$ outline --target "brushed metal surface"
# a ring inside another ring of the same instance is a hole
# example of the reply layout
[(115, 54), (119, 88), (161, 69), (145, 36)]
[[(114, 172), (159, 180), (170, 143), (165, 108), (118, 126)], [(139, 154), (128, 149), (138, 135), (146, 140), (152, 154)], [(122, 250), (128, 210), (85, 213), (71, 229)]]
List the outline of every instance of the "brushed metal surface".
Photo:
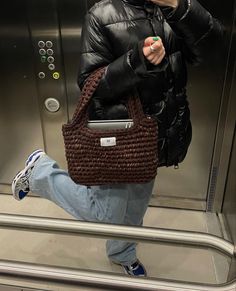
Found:
[[(227, 182), (225, 192), (224, 202), (223, 207), (223, 213), (227, 221), (228, 226), (235, 246), (235, 253), (236, 251), (236, 182), (235, 178), (236, 168), (236, 140), (235, 136), (236, 132), (236, 127), (234, 133), (234, 138), (232, 148), (231, 156), (230, 165), (228, 173)], [(236, 261), (234, 257), (231, 262), (230, 266), (230, 270), (228, 279), (231, 280), (236, 278)]]
[(120, 239), (129, 241), (131, 239), (137, 242), (147, 242), (154, 243), (161, 242), (177, 244), (216, 249), (231, 257), (235, 257), (236, 256), (234, 244), (220, 237), (210, 234), (191, 231), (169, 230), (167, 229), (144, 227), (116, 225), (110, 225), (103, 223), (97, 223), (76, 221), (59, 219), (45, 218), (28, 216), (0, 214), (0, 227), (23, 230), (44, 232), (73, 235), (80, 234), (88, 236), (94, 236), (104, 238)]
[(63, 54), (64, 69), (66, 78), (65, 79), (65, 85), (68, 101), (68, 118), (71, 119), (80, 95), (80, 90), (77, 84), (78, 71), (80, 58), (81, 32), (82, 26), (87, 9), (87, 0), (81, 0), (77, 1), (73, 0), (60, 0), (58, 7), (58, 11), (60, 22), (60, 26), (61, 42)]
[(12, 1), (1, 3), (0, 18), (0, 54), (1, 58), (0, 75), (0, 168), (0, 184), (4, 185), (10, 184), (13, 176), (23, 165), (23, 158), (36, 147), (43, 148), (43, 138), (40, 118), (40, 114), (38, 106), (38, 94), (36, 86), (36, 80), (34, 68), (34, 61), (28, 27), (25, 2), (23, 1), (16, 1), (13, 6)]
[(91, 286), (102, 287), (106, 290), (138, 290), (142, 291), (146, 290), (161, 291), (189, 291), (187, 290), (196, 291), (236, 291), (236, 282), (234, 281), (224, 284), (199, 284), (177, 281), (159, 280), (152, 278), (137, 278), (130, 276), (123, 276), (111, 273), (98, 271), (92, 271), (43, 265), (37, 265), (33, 264), (0, 260), (0, 271), (5, 275), (28, 278), (32, 278), (32, 280), (37, 280), (51, 281), (52, 283), (59, 282), (78, 285), (82, 284)]
[[(217, 181), (216, 185), (214, 203), (212, 206), (212, 211), (221, 211), (223, 203), (223, 197), (225, 189), (225, 185), (227, 181), (228, 170), (230, 161), (233, 158), (231, 154), (235, 137), (235, 132), (236, 100), (236, 71), (235, 73), (236, 65), (235, 55), (236, 45), (236, 34), (235, 29), (232, 29), (231, 47), (229, 53), (228, 64), (228, 68), (226, 76), (226, 80), (225, 84), (224, 95), (228, 96), (228, 102), (224, 102), (221, 107), (219, 126), (220, 135), (219, 136), (220, 142), (216, 143), (219, 145), (216, 148), (213, 159), (213, 165), (218, 162), (219, 166), (219, 178)], [(234, 21), (234, 28), (236, 24), (236, 9), (234, 10), (234, 16), (233, 23)], [(236, 0), (235, 3), (235, 8), (236, 8)]]
[[(64, 145), (62, 137), (61, 127), (67, 120), (67, 103), (65, 87), (65, 77), (63, 63), (63, 55), (62, 55), (59, 20), (57, 11), (58, 7), (57, 1), (53, 0), (47, 0), (43, 1), (28, 1), (27, 6), (29, 26), (31, 37), (36, 73), (41, 71), (45, 73), (45, 78), (41, 79), (37, 78), (38, 100), (45, 147), (46, 152), (59, 163), (62, 167), (66, 166), (64, 154)], [(60, 107), (58, 111), (52, 113), (47, 110), (44, 105), (45, 100), (49, 98), (56, 98), (60, 104)], [(53, 57), (51, 53), (46, 55), (46, 61), (42, 62), (38, 45), (39, 41), (45, 42), (45, 49), (49, 48), (53, 50)], [(55, 70), (51, 70), (47, 67), (52, 62), (55, 66)]]
[[(231, 155), (230, 165), (228, 173), (227, 182), (225, 192), (224, 202), (223, 209), (223, 213), (225, 216), (227, 220), (230, 230), (232, 238), (235, 244), (236, 244), (236, 181), (235, 177), (236, 171), (236, 139), (234, 134), (234, 137)], [(236, 134), (236, 129), (235, 132)]]

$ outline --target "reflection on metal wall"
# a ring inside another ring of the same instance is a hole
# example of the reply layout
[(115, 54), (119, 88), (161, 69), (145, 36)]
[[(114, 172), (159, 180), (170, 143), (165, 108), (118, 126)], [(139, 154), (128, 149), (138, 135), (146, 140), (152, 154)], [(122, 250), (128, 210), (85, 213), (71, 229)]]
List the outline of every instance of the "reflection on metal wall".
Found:
[[(217, 177), (218, 163), (212, 169), (212, 156), (214, 149), (216, 140), (217, 126), (219, 115), (219, 109), (221, 105), (228, 54), (233, 17), (233, 0), (228, 1), (222, 8), (221, 2), (212, 0), (209, 1), (203, 0), (198, 1), (217, 18), (221, 21), (225, 28), (226, 32), (222, 44), (217, 47), (213, 48), (209, 44), (209, 50), (206, 54), (205, 62), (196, 68), (189, 67), (189, 75), (188, 94), (189, 98), (193, 124), (193, 140), (187, 158), (177, 171), (172, 168), (164, 168), (159, 170), (152, 201), (152, 205), (158, 205), (200, 209), (206, 209), (207, 205), (206, 201), (208, 200), (208, 204), (213, 204), (215, 184)], [(100, 0), (88, 0), (88, 8)], [(227, 100), (228, 96), (223, 96)]]
[[(0, 97), (0, 134), (6, 138), (0, 140), (0, 192), (10, 192), (10, 181), (16, 170), (22, 166), (22, 161), (33, 149), (44, 146), (50, 156), (56, 159), (62, 167), (65, 167), (64, 151), (61, 130), (61, 124), (71, 117), (80, 93), (76, 82), (78, 73), (81, 29), (86, 10), (98, 0), (54, 0), (36, 1), (24, 0), (13, 2), (9, 1), (2, 4), (0, 15), (0, 52), (3, 56), (0, 69), (1, 78)], [(178, 171), (172, 168), (160, 169), (154, 192), (153, 204), (189, 208), (206, 209), (206, 202), (209, 190), (215, 187), (208, 184), (211, 173), (212, 154), (214, 148), (218, 117), (223, 87), (232, 22), (232, 14), (233, 0), (229, 0), (226, 5), (222, 6), (220, 1), (209, 1), (201, 0), (202, 4), (208, 8), (212, 13), (222, 21), (226, 28), (225, 40), (223, 44), (223, 51), (219, 52), (218, 48), (209, 49), (207, 61), (197, 68), (189, 68), (190, 74), (188, 90), (193, 123), (193, 139), (188, 156)]]

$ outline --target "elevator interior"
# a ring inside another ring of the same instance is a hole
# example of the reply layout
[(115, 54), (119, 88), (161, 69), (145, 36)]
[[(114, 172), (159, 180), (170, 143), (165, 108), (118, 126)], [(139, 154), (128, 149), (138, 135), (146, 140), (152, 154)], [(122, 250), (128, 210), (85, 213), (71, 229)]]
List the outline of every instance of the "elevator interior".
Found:
[[(72, 219), (68, 215), (46, 201), (31, 195), (29, 205), (12, 202), (10, 185), (12, 177), (22, 166), (22, 161), (34, 148), (43, 148), (64, 168), (66, 167), (61, 130), (61, 125), (71, 118), (80, 93), (76, 82), (79, 58), (81, 28), (86, 11), (97, 1), (56, 0), (32, 1), (3, 1), (0, 13), (0, 52), (1, 58), (0, 77), (0, 131), (1, 135), (0, 146), (0, 212), (33, 216), (52, 217)], [(189, 81), (188, 92), (192, 115), (194, 136), (188, 156), (178, 170), (170, 169), (161, 169), (156, 182), (150, 207), (146, 216), (145, 226), (190, 230), (211, 233), (236, 243), (235, 144), (235, 45), (235, 1), (229, 0), (223, 8), (220, 1), (201, 1), (201, 3), (224, 24), (226, 30), (223, 44), (209, 52), (208, 60), (199, 67), (189, 69)], [(7, 259), (76, 267), (89, 268), (84, 256), (76, 251), (74, 244), (87, 245), (87, 250), (95, 260), (94, 269), (111, 270), (118, 273), (120, 269), (109, 265), (101, 255), (104, 251), (102, 239), (48, 235), (32, 232), (20, 232), (0, 229), (3, 246), (0, 258)], [(217, 253), (177, 246), (160, 245), (159, 249), (154, 245), (144, 244), (142, 248), (142, 256), (151, 259), (151, 249), (162, 262), (161, 266), (149, 261), (151, 276), (163, 278), (206, 283), (223, 283), (236, 278), (236, 270), (235, 261)], [(200, 271), (206, 272), (202, 265), (208, 266), (205, 259), (213, 256), (211, 273), (207, 278), (195, 275)], [(13, 255), (15, 236), (22, 241), (18, 248), (24, 251)], [(183, 268), (182, 263), (186, 253), (192, 253), (195, 263), (187, 262)], [(31, 258), (37, 249), (42, 254), (35, 260)], [(197, 264), (188, 274), (189, 265)], [(52, 259), (52, 249), (56, 250)], [(175, 261), (178, 253), (180, 261)], [(30, 239), (32, 246), (26, 244)], [(169, 270), (172, 263), (176, 266)], [(30, 251), (24, 250), (24, 244)], [(97, 248), (93, 248), (96, 241)], [(163, 252), (164, 257), (160, 259)]]

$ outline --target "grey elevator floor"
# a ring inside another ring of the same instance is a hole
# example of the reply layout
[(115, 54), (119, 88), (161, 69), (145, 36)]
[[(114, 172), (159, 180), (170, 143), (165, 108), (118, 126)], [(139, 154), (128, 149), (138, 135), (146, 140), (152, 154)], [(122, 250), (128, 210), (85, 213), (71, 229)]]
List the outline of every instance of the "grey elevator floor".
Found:
[[(0, 229), (0, 259), (12, 260), (76, 268), (106, 271), (118, 273), (122, 273), (121, 268), (109, 262), (105, 254), (105, 240), (78, 236), (72, 236), (49, 234), (35, 232)], [(137, 248), (138, 256), (141, 261), (145, 264), (149, 276), (157, 278), (172, 279), (193, 282), (209, 283), (216, 284), (226, 282), (230, 259), (228, 257), (212, 250), (189, 247), (159, 244), (154, 244), (140, 243)], [(215, 214), (208, 214), (204, 212), (150, 207), (145, 215), (144, 224), (146, 226), (174, 229), (188, 230), (212, 233), (221, 236), (221, 232), (219, 223)], [(37, 197), (27, 197), (23, 201), (19, 202), (15, 200), (9, 195), (0, 195), (0, 213), (31, 215), (36, 216), (73, 219), (71, 216), (51, 202)], [(0, 278), (0, 284), (7, 281)], [(67, 290), (58, 288), (52, 290)], [(36, 287), (27, 284), (28, 287)]]

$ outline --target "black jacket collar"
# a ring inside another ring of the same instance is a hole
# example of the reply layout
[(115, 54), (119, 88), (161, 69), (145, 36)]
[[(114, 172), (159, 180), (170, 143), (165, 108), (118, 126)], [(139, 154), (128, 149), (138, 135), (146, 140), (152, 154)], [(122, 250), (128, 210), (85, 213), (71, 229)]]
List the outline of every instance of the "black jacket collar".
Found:
[(155, 6), (153, 2), (145, 0), (121, 0), (124, 2), (134, 6), (138, 8), (144, 9), (149, 13), (153, 13), (154, 9)]
[(145, 0), (122, 0), (123, 2), (136, 6), (142, 6), (142, 7), (147, 5), (151, 5), (152, 7), (153, 3), (151, 2), (149, 2)]
[(147, 1), (145, 0), (124, 0), (122, 1), (133, 5), (145, 5), (143, 4)]

